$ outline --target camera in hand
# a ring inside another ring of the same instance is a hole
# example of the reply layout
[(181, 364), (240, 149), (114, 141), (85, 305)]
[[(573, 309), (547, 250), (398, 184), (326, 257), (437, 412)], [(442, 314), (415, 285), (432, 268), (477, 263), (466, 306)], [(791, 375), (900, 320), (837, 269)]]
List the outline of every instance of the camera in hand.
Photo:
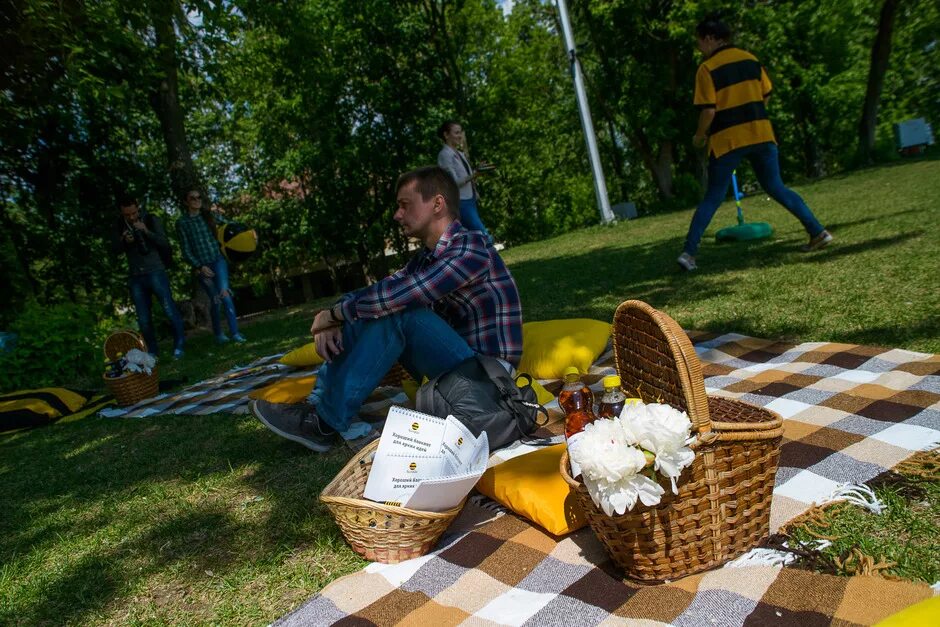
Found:
[(125, 232), (125, 233), (130, 235), (133, 239), (134, 244), (141, 255), (147, 255), (151, 250), (142, 230), (137, 229), (129, 226)]

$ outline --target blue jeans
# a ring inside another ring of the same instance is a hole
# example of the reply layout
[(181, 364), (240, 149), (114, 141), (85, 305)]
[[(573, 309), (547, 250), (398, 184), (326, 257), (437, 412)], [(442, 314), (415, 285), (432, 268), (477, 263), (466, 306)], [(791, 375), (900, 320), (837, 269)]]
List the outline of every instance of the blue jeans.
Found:
[(183, 323), (179, 310), (173, 300), (168, 276), (165, 271), (160, 270), (149, 273), (131, 276), (129, 280), (129, 288), (135, 308), (139, 328), (146, 342), (148, 352), (158, 355), (158, 345), (152, 320), (151, 299), (155, 295), (172, 325), (174, 337), (174, 349), (182, 348), (185, 340)]
[(209, 308), (214, 335), (218, 338), (223, 335), (219, 313), (220, 306), (224, 311), (230, 331), (233, 335), (238, 333), (238, 327), (235, 308), (229, 283), (228, 266), (224, 257), (220, 254), (216, 260), (207, 265), (214, 273), (213, 278), (208, 278), (201, 274), (197, 274), (200, 284), (206, 292), (210, 300)]
[(479, 214), (477, 199), (475, 197), (467, 199), (460, 199), (459, 203), (460, 221), (463, 226), (469, 230), (482, 231), (489, 239), (489, 234), (483, 224)]
[(726, 197), (734, 171), (745, 157), (749, 160), (762, 187), (774, 200), (783, 206), (800, 221), (812, 238), (825, 230), (799, 195), (785, 186), (781, 178), (777, 145), (771, 141), (737, 149), (709, 161), (708, 172), (708, 186), (703, 199), (697, 208), (689, 228), (684, 247), (684, 252), (692, 256), (696, 254), (701, 238), (718, 208)]
[(343, 325), (343, 351), (329, 363), (324, 364), (320, 367), (314, 388), (308, 399), (315, 407), (325, 422), (338, 431), (346, 431), (365, 400), (395, 363), (399, 361), (418, 382), (424, 376), (431, 378), (450, 370), (475, 354), (466, 341), (438, 315), (429, 309), (420, 308), (408, 310), (371, 320), (357, 320)]

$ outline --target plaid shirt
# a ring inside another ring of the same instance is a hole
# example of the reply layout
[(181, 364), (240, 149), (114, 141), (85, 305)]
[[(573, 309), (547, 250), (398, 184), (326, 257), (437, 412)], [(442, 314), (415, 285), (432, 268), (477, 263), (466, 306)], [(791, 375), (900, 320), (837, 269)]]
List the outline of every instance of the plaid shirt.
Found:
[(412, 258), (404, 268), (368, 287), (348, 295), (341, 304), (344, 319), (377, 318), (410, 308), (429, 307), (461, 335), (475, 352), (503, 359), (514, 366), (518, 366), (522, 351), (522, 314), (520, 298), (514, 280), (495, 248), (489, 246), (482, 232), (468, 230), (455, 221), (447, 229), (432, 251), (426, 248)]
[(191, 265), (196, 268), (211, 264), (219, 257), (220, 253), (219, 243), (200, 214), (192, 215), (185, 213), (177, 220), (176, 227), (180, 241), (182, 254), (185, 260)]

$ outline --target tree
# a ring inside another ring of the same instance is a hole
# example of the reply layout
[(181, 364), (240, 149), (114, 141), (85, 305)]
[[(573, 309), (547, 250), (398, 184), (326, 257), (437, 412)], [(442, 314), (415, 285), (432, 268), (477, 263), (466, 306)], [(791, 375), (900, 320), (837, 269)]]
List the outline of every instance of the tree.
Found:
[(890, 56), (896, 15), (900, 0), (885, 0), (880, 13), (876, 35), (871, 50), (871, 56), (870, 67), (861, 118), (858, 127), (858, 152), (859, 160), (864, 163), (870, 163), (875, 142), (875, 131), (877, 122), (879, 103)]

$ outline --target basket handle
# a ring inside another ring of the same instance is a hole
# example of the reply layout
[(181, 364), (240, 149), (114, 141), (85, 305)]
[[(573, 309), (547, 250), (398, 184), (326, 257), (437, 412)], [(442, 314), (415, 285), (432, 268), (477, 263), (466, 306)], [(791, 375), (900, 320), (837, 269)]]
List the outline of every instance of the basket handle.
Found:
[(644, 386), (648, 391), (646, 401), (657, 401), (661, 399), (686, 411), (696, 433), (702, 434), (710, 432), (712, 428), (701, 365), (690, 340), (675, 320), (641, 300), (628, 300), (619, 305), (614, 316), (613, 339), (616, 367), (624, 382), (632, 381), (642, 396)]

